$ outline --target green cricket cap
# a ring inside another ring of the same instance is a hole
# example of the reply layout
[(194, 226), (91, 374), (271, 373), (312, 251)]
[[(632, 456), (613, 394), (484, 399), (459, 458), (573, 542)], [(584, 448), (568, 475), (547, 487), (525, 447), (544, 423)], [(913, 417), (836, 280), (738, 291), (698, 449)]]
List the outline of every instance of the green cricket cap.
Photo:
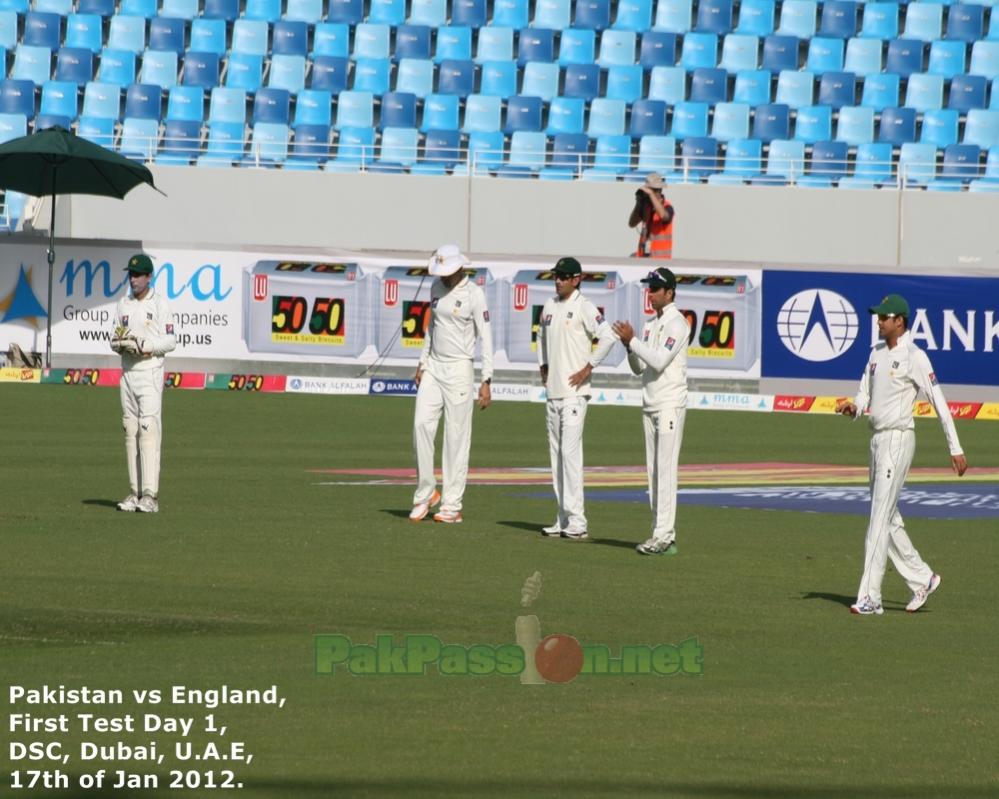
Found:
[(580, 263), (574, 257), (562, 257), (556, 264), (553, 271), (557, 274), (571, 276), (580, 275), (582, 271)]
[(888, 315), (909, 317), (910, 313), (909, 304), (901, 295), (895, 294), (890, 294), (885, 296), (879, 305), (871, 306), (869, 312), (876, 315)]
[(155, 270), (151, 259), (146, 254), (140, 253), (130, 258), (126, 267), (126, 271), (138, 274), (152, 274)]

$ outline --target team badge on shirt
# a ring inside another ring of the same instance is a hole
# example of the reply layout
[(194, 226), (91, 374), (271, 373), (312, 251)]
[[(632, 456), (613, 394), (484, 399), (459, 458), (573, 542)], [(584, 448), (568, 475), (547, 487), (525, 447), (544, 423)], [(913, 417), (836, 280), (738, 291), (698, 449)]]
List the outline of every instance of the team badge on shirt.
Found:
[(456, 300), (454, 305), (455, 309), (460, 308), (461, 306), (461, 302), (460, 300)]
[(543, 323), (544, 324), (549, 326), (552, 320), (552, 316), (553, 315), (549, 314), (544, 316)]
[(873, 376), (875, 372), (877, 364), (876, 363), (872, 363), (871, 365), (870, 363), (870, 374)]
[(121, 317), (121, 320), (122, 326), (128, 327), (128, 321), (129, 317), (126, 315)]
[(891, 367), (894, 369), (898, 368), (900, 366), (900, 362), (896, 361), (894, 361), (893, 363), (892, 361)]
[(483, 318), (484, 322), (488, 323), (490, 320), (489, 311), (484, 309), (483, 314)]
[(146, 316), (147, 321), (151, 321), (153, 318), (153, 313), (147, 311)]
[(647, 329), (643, 331), (643, 342), (647, 342), (649, 338), (649, 329), (648, 331)]
[(938, 382), (934, 372), (930, 372), (929, 374), (929, 378), (931, 385), (938, 385)]
[(666, 341), (664, 346), (668, 349), (672, 349), (675, 343), (675, 338), (671, 337), (669, 337)]
[(568, 319), (572, 319), (573, 317), (573, 312), (569, 311), (571, 312), (568, 312), (566, 318)]
[(166, 334), (169, 335), (174, 335), (174, 325), (172, 324), (168, 324), (165, 326)]
[(604, 317), (600, 314), (598, 313), (595, 318), (595, 321), (598, 325), (603, 323), (604, 321)]

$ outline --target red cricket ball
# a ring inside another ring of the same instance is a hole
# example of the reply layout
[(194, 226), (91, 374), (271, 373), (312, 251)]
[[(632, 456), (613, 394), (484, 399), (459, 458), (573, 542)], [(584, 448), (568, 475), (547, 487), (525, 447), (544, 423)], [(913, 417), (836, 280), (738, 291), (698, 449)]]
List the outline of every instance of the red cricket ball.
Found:
[(548, 682), (561, 683), (569, 682), (581, 671), (583, 664), (583, 650), (577, 639), (569, 635), (563, 634), (554, 634), (546, 637), (538, 645), (535, 651), (535, 665), (541, 676)]

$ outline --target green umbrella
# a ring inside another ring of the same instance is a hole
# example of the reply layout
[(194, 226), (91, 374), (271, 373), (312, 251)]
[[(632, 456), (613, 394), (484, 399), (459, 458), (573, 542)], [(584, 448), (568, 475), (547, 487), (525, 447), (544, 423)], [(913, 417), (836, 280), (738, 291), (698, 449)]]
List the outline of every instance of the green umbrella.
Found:
[(54, 251), (55, 194), (88, 194), (122, 199), (132, 188), (144, 182), (155, 188), (152, 174), (146, 167), (60, 127), (53, 127), (0, 144), (0, 188), (11, 190), (38, 197), (51, 196), (52, 204), (48, 252), (48, 306), (45, 368), (51, 367), (51, 321)]

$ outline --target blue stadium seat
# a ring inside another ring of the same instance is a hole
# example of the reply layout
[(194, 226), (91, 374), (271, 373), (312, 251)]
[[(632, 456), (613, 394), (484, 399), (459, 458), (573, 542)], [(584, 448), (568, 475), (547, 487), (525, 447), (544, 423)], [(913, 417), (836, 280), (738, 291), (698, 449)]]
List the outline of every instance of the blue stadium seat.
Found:
[(852, 0), (824, 0), (818, 32), (818, 36), (845, 39), (853, 38), (857, 32), (858, 8), (857, 3)]
[(406, 172), (418, 160), (418, 152), (419, 132), (414, 128), (396, 128), (392, 127), (383, 130), (375, 162), (371, 164), (370, 169), (374, 172)]
[(861, 101), (861, 105), (879, 112), (886, 107), (899, 105), (899, 98), (900, 80), (899, 75), (884, 73), (879, 75), (870, 75), (865, 77)]
[(28, 12), (30, 5), (29, 0), (2, 0), (0, 3), (0, 10), (10, 10), (22, 15)]
[(386, 92), (381, 98), (378, 125), (379, 129), (392, 128), (416, 128), (417, 110), (417, 98), (414, 94), (402, 91)]
[(764, 39), (761, 68), (776, 73), (786, 70), (797, 70), (799, 66), (799, 59), (800, 41), (797, 37), (772, 34)]
[[(74, 48), (85, 49), (94, 54), (99, 53), (103, 46), (103, 30), (101, 17), (93, 14), (71, 14), (66, 19), (66, 32), (64, 46)], [(8, 49), (12, 49), (12, 45), (4, 44)]]
[(916, 141), (916, 113), (914, 109), (903, 107), (887, 108), (882, 111), (879, 128), (878, 141), (890, 143), (894, 146), (899, 146), (904, 143)]
[(155, 17), (150, 20), (148, 46), (150, 50), (165, 51), (172, 51), (179, 55), (185, 51), (186, 21), (178, 18)]
[(575, 14), (573, 24), (574, 28), (564, 30), (563, 35), (572, 29), (587, 29), (593, 31), (601, 31), (610, 26), (611, 18), (611, 5), (610, 0), (576, 0), (575, 7)]
[(149, 19), (156, 15), (158, 2), (155, 0), (121, 0), (119, 8), (119, 13), (124, 15), (141, 17), (145, 19)]
[(312, 53), (313, 57), (323, 56), (344, 57), (350, 57), (350, 27), (345, 23), (334, 23), (328, 22), (316, 24), (314, 31)]
[(308, 25), (315, 25), (323, 18), (323, 0), (287, 0), (286, 10), (282, 18), (287, 21), (302, 22)]
[(120, 118), (121, 87), (115, 84), (110, 84), (92, 81), (85, 85), (81, 116), (93, 119), (108, 119), (116, 121)]
[(904, 105), (921, 112), (933, 109), (939, 109), (943, 106), (944, 79), (941, 75), (920, 74), (911, 75), (907, 84), (905, 101)]
[(286, 124), (261, 122), (253, 125), (249, 149), (240, 165), (246, 167), (282, 164), (287, 159), (290, 139), (290, 129)]
[(795, 109), (812, 105), (814, 101), (814, 74), (808, 71), (788, 70), (782, 70), (778, 76), (774, 101), (779, 104), (784, 104)]
[(755, 70), (753, 71), (741, 71), (736, 73), (732, 97), (733, 102), (742, 102), (754, 106), (771, 102), (771, 90), (772, 74), (766, 70)]
[(523, 69), (521, 94), (536, 96), (547, 102), (551, 102), (558, 94), (560, 71), (558, 65), (538, 62), (530, 62)]
[(652, 23), (652, 0), (618, 0), (616, 13), (612, 27), (618, 30), (641, 32), (649, 30)]
[[(433, 62), (428, 59), (416, 59), (404, 58), (399, 62), (396, 74), (396, 81), (395, 90), (399, 92), (410, 93), (421, 99), (433, 92), (435, 70)], [(403, 125), (393, 125), (393, 127), (410, 127)]]
[(463, 157), (460, 147), (460, 134), (455, 130), (431, 130), (426, 133), (422, 155), (417, 163), (412, 167), (411, 172), (418, 174), (445, 174), (452, 169)]
[(881, 40), (864, 38), (852, 38), (847, 42), (843, 70), (852, 72), (863, 79), (870, 75), (881, 74), (882, 48)]
[(518, 38), (518, 64), (522, 66), (532, 61), (549, 62), (554, 61), (554, 42), (555, 38), (553, 30), (544, 28), (529, 28), (521, 31)]
[(299, 93), (296, 99), (293, 127), (297, 128), (302, 125), (323, 126), (329, 128), (332, 123), (332, 98), (330, 92), (319, 90), (306, 89)]
[[(551, 135), (556, 135), (565, 133), (574, 134), (580, 134), (584, 132), (585, 101), (580, 98), (555, 97), (550, 102), (548, 116), (548, 125), (545, 132)], [(636, 111), (633, 106), (632, 119), (632, 131), (636, 122)], [(639, 103), (651, 103), (656, 101), (639, 101), (634, 105), (640, 108)], [(665, 105), (663, 104), (664, 117), (663, 122), (665, 128)]]
[(883, 40), (889, 40), (897, 38), (899, 30), (899, 2), (869, 2), (864, 4), (863, 16), (860, 37)]
[(656, 7), (656, 15), (653, 30), (684, 34), (691, 30), (693, 17), (692, 0), (658, 0)]
[[(581, 64), (577, 65), (569, 65), (565, 68), (564, 79), (563, 95), (569, 97), (580, 97), (588, 101), (593, 99), (599, 95), (600, 85), (600, 68), (595, 64), (586, 65)], [(662, 68), (654, 68), (653, 73), (657, 70)]]
[(89, 50), (77, 48), (63, 47), (57, 53), (54, 79), (64, 81), (71, 81), (81, 85), (91, 80), (94, 74), (93, 55)]
[(999, 74), (999, 41), (989, 41), (981, 40), (973, 44), (968, 73), (972, 75), (981, 75), (991, 80)]
[(61, 30), (61, 17), (56, 14), (31, 11), (24, 16), (24, 27), (22, 37), (22, 44), (53, 50), (58, 49), (62, 41)]
[[(468, 165), (472, 174), (482, 174), (491, 168), (495, 169), (503, 164), (503, 153), (505, 145), (504, 138), (502, 131), (497, 130), (490, 132), (476, 132), (469, 135), (467, 146)], [(463, 173), (460, 164), (455, 167), (454, 174)]]
[(245, 124), (247, 115), (247, 95), (246, 90), (217, 87), (211, 90), (210, 97), (208, 122), (234, 123)]
[(201, 146), (201, 123), (188, 120), (172, 120), (168, 119), (165, 124), (159, 150), (155, 159), (157, 163), (179, 165), (190, 165), (197, 156)]
[(496, 96), (505, 99), (517, 93), (517, 67), (514, 61), (503, 61), (501, 62), (488, 62), (481, 65), (480, 88), (480, 93)]
[(741, 34), (752, 35), (760, 37), (765, 37), (773, 33), (775, 16), (775, 0), (741, 0), (739, 11), (739, 20), (735, 32)]
[(901, 145), (900, 150), (898, 169), (902, 178), (906, 184), (923, 185), (935, 179), (937, 151), (933, 144), (923, 143), (906, 142)]
[(801, 141), (781, 139), (775, 139), (769, 144), (766, 170), (762, 181), (753, 181), (774, 184), (793, 182), (805, 174), (805, 143)]
[(306, 56), (308, 52), (308, 37), (309, 27), (307, 23), (299, 20), (279, 20), (273, 24), (271, 34), (272, 40), (271, 53), (281, 55), (295, 55)]
[(874, 143), (869, 142), (858, 144), (856, 153), (853, 178), (875, 184), (895, 183), (892, 165), (892, 145), (885, 143)]
[(707, 182), (713, 185), (743, 183), (760, 174), (762, 167), (762, 143), (754, 139), (742, 139), (728, 142), (725, 149), (725, 156), (721, 172), (708, 175)]
[(39, 86), (51, 78), (51, 51), (47, 48), (21, 44), (15, 50), (14, 62), (9, 77), (16, 80), (30, 80)]
[(950, 40), (958, 40), (968, 43), (972, 43), (982, 38), (984, 34), (984, 6), (977, 4), (970, 4), (958, 3), (948, 7), (946, 38)]
[(146, 19), (141, 17), (119, 15), (111, 17), (106, 45), (106, 49), (128, 51), (137, 55), (145, 49), (145, 37)]
[(180, 76), (180, 81), (183, 85), (205, 89), (210, 89), (219, 85), (219, 58), (217, 53), (198, 53), (190, 50), (184, 57), (184, 66)]
[(169, 90), (165, 121), (196, 122), (200, 124), (204, 119), (204, 92), (202, 88), (197, 86), (175, 86)]
[(999, 40), (999, 16), (995, 13), (995, 5), (993, 5), (989, 15), (990, 21), (988, 32), (985, 38), (989, 40)]
[(780, 21), (776, 34), (808, 39), (813, 36), (816, 30), (817, 4), (814, 0), (784, 0), (781, 8)]
[(84, 14), (94, 14), (106, 18), (112, 16), (115, 12), (116, 8), (116, 4), (115, 0), (78, 0), (77, 9), (77, 13)]
[(629, 136), (606, 135), (598, 137), (594, 146), (593, 167), (584, 170), (581, 177), (588, 180), (612, 180), (631, 169), (631, 141)]
[(965, 184), (972, 179), (980, 176), (981, 148), (975, 145), (952, 144), (945, 147), (941, 172), (941, 177), (945, 179), (951, 179), (960, 181)]
[(443, 26), (437, 29), (436, 46), (433, 57), (434, 62), (438, 64), (444, 60), (467, 60), (472, 58), (472, 33), (471, 28), (464, 26)]
[(760, 140), (766, 144), (775, 139), (788, 139), (790, 135), (790, 110), (787, 105), (777, 103), (757, 106), (753, 120), (752, 137)]
[(536, 0), (534, 14), (530, 26), (546, 29), (559, 30), (570, 27), (571, 15), (571, 0)]
[(889, 42), (884, 68), (886, 72), (897, 74), (902, 78), (906, 79), (912, 74), (923, 71), (923, 58), (924, 46), (923, 42), (917, 40), (900, 38)]
[(920, 142), (932, 144), (937, 147), (945, 147), (958, 143), (959, 113), (952, 109), (926, 111), (923, 115), (919, 140)]
[(497, 167), (495, 171), (508, 177), (529, 177), (540, 170), (545, 164), (547, 141), (544, 133), (519, 131), (511, 135), (509, 152), (505, 163)]
[(907, 6), (905, 18), (904, 37), (913, 40), (917, 40), (928, 43), (940, 38), (942, 34), (943, 4), (929, 2), (917, 2)]
[(856, 78), (853, 73), (841, 72), (828, 72), (820, 77), (819, 82), (817, 104), (839, 108), (843, 106), (854, 106), (856, 102)]
[(253, 125), (259, 122), (275, 122), (287, 125), (290, 121), (291, 96), (289, 92), (283, 89), (267, 88), (262, 88), (254, 94), (252, 121)]
[(804, 107), (798, 109), (795, 121), (795, 139), (810, 144), (821, 141), (829, 141), (832, 137), (832, 109), (828, 106), (817, 105)]
[(673, 109), (672, 125), (670, 133), (678, 142), (690, 137), (706, 137), (708, 133), (708, 114), (709, 108), (707, 103), (686, 101), (675, 105)]
[(732, 0), (698, 0), (697, 13), (695, 28), (696, 31), (712, 33), (723, 36), (731, 32), (733, 27), (733, 5)]
[(589, 138), (584, 134), (561, 133), (553, 136), (551, 151), (546, 167), (540, 171), (539, 176), (544, 179), (569, 179), (581, 173), (589, 159)]
[(452, 0), (451, 24), (455, 26), (466, 26), (476, 30), (487, 23), (487, 0)]
[(55, 127), (61, 127), (66, 130), (70, 130), (72, 126), (75, 117), (47, 114), (39, 112), (35, 117), (33, 124), (33, 131), (36, 132)]
[(514, 33), (513, 28), (488, 26), (479, 30), (476, 40), (476, 53), (475, 62), (480, 63), (494, 61), (511, 60), (513, 56), (513, 49)]
[(725, 70), (717, 68), (700, 68), (692, 70), (689, 95), (691, 101), (713, 104), (727, 100), (727, 89), (728, 75)]
[(113, 147), (115, 121), (109, 118), (91, 118), (81, 115), (77, 125), (77, 136), (83, 138), (108, 148)]
[(651, 69), (647, 95), (648, 99), (662, 100), (670, 104), (675, 104), (686, 99), (686, 71), (681, 67), (656, 66)]
[(986, 108), (987, 79), (979, 75), (962, 75), (952, 78), (948, 97), (947, 108), (956, 110), (964, 114), (972, 108)]
[(198, 16), (200, 8), (200, 0), (162, 0), (160, 7), (159, 14), (163, 16), (183, 19), (191, 21)]
[(596, 98), (590, 104), (589, 118), (587, 125), (587, 133), (590, 137), (623, 135), (625, 131), (625, 123), (627, 106), (624, 101), (602, 98)]
[(240, 88), (250, 92), (258, 90), (262, 86), (263, 63), (263, 56), (233, 52), (229, 56), (226, 70), (225, 87)]
[(630, 104), (642, 97), (644, 74), (642, 67), (638, 65), (630, 66), (615, 66), (608, 69), (605, 90), (605, 96), (612, 99), (620, 99)]
[(162, 109), (162, 89), (159, 85), (138, 83), (130, 85), (126, 90), (125, 103), (123, 114), (125, 118), (160, 120)]
[(805, 68), (819, 74), (843, 70), (844, 54), (844, 41), (840, 39), (833, 39), (816, 36), (812, 38), (809, 44)]
[(431, 28), (423, 25), (400, 25), (396, 30), (395, 47), (392, 54), (393, 60), (399, 61), (403, 59), (417, 59), (430, 60), (432, 53), (432, 47)]
[(680, 63), (685, 69), (690, 70), (700, 67), (711, 68), (717, 66), (718, 40), (717, 35), (712, 33), (689, 33), (684, 36), (681, 52)]
[(337, 101), (336, 129), (348, 128), (372, 128), (374, 119), (374, 96), (369, 92), (351, 90), (341, 92)]
[(354, 60), (354, 66), (352, 90), (369, 92), (378, 97), (390, 89), (391, 63), (389, 59), (371, 58), (363, 58)]
[(749, 133), (750, 106), (740, 103), (719, 102), (715, 107), (712, 120), (711, 137), (721, 142), (728, 142), (747, 138)]
[(814, 144), (806, 174), (833, 180), (837, 180), (846, 176), (848, 168), (848, 146), (845, 142), (829, 141), (821, 141)]
[(720, 170), (720, 164), (718, 156), (718, 142), (708, 137), (688, 137), (681, 142), (681, 152), (682, 164), (688, 174), (696, 180), (706, 178), (711, 174)]
[(962, 41), (935, 41), (930, 45), (929, 59), (927, 70), (929, 74), (938, 75), (948, 79), (965, 72), (966, 44)]
[(874, 112), (872, 108), (860, 106), (851, 107), (847, 106), (840, 109), (837, 127), (836, 140), (845, 142), (852, 146), (873, 142), (874, 134)]
[(599, 54), (597, 62), (600, 66), (606, 68), (611, 66), (632, 65), (636, 63), (635, 57), (637, 38), (635, 33), (631, 31), (622, 31), (610, 29), (601, 33)]
[(143, 55), (142, 62), (138, 77), (140, 83), (155, 84), (167, 89), (176, 84), (179, 70), (177, 53), (170, 51), (162, 51), (146, 50)]
[(318, 56), (314, 58), (310, 81), (310, 88), (329, 92), (334, 96), (345, 90), (347, 86), (349, 67), (349, 61), (346, 57)]
[(240, 0), (204, 0), (203, 18), (220, 19), (230, 22), (234, 21), (239, 16), (240, 10)]
[[(665, 102), (657, 100), (640, 99), (633, 103), (631, 113), (629, 133), (633, 139), (640, 139), (645, 136), (661, 136), (666, 134), (667, 128), (667, 115), (668, 107)], [(559, 130), (558, 132), (571, 132)], [(551, 124), (548, 131), (551, 132)]]
[(118, 148), (120, 154), (133, 160), (146, 161), (152, 160), (158, 148), (159, 138), (159, 120), (124, 118)]
[(390, 26), (397, 26), (404, 23), (406, 15), (406, 0), (370, 0), (369, 4), (368, 23), (382, 24)]
[(135, 81), (136, 74), (135, 61), (135, 54), (129, 51), (106, 49), (101, 54), (97, 75), (98, 79), (103, 82), (121, 85), (127, 85)]
[(648, 31), (642, 35), (640, 44), (639, 63), (643, 68), (647, 70), (657, 66), (672, 66), (676, 63), (677, 43), (677, 35), (673, 33), (660, 31)]
[(531, 96), (516, 96), (510, 98), (507, 104), (504, 132), (509, 135), (519, 131), (542, 132), (542, 102), (540, 98)]
[(302, 55), (286, 55), (274, 54), (271, 58), (271, 63), (267, 82), (268, 88), (283, 89), (295, 94), (304, 89), (306, 70), (306, 57)]
[(348, 127), (339, 131), (337, 139), (335, 157), (326, 161), (324, 167), (328, 171), (357, 171), (368, 166), (374, 161), (375, 155), (374, 141), (376, 132), (370, 127)]
[[(10, 10), (0, 10), (0, 48), (7, 50), (11, 50), (15, 48), (18, 42), (18, 30), (19, 18), (17, 12)], [(67, 30), (67, 38), (69, 35), (69, 30)]]
[(648, 173), (654, 171), (664, 174), (669, 174), (674, 172), (676, 168), (676, 140), (671, 136), (645, 136), (639, 141), (638, 161), (634, 175), (643, 181)]
[(73, 0), (34, 0), (34, 11), (53, 13), (58, 15), (64, 17), (72, 12), (74, 4)]
[(759, 55), (759, 39), (755, 36), (736, 34), (729, 34), (724, 37), (722, 48), (722, 54), (719, 66), (732, 73), (747, 70), (754, 70), (758, 67)]
[(326, 20), (331, 23), (340, 23), (350, 25), (355, 25), (361, 23), (364, 18), (364, 4), (363, 0), (329, 0), (329, 6)]
[(420, 131), (427, 132), (434, 130), (439, 131), (457, 131), (459, 127), (459, 97), (452, 95), (430, 94), (424, 101)]
[(962, 143), (976, 145), (984, 149), (992, 148), (999, 145), (999, 110), (970, 109), (967, 114)]
[[(28, 80), (16, 80), (8, 79), (0, 81), (0, 113), (7, 114), (19, 114), (24, 116), (29, 120), (35, 116), (35, 83)], [(42, 84), (44, 95), (45, 87), (52, 85), (50, 80)], [(51, 111), (45, 113), (57, 113)]]
[(383, 24), (361, 23), (356, 26), (354, 33), (354, 41), (352, 55), (354, 59), (365, 58), (389, 59), (390, 55), (390, 26)]
[(490, 25), (506, 27), (518, 30), (527, 27), (529, 22), (529, 3), (525, 0), (495, 0), (493, 7), (493, 13)]
[(595, 32), (591, 30), (583, 30), (569, 29), (562, 32), (559, 51), (559, 64), (564, 66), (572, 64), (593, 64), (595, 59)]
[(436, 28), (447, 24), (447, 0), (411, 0), (409, 15), (407, 19), (408, 24)]
[(237, 20), (233, 23), (231, 53), (264, 56), (268, 54), (268, 46), (269, 24), (265, 21), (242, 18)]
[(191, 22), (190, 45), (189, 50), (197, 52), (213, 53), (222, 57), (227, 51), (226, 21), (222, 19), (204, 18), (196, 18)]

